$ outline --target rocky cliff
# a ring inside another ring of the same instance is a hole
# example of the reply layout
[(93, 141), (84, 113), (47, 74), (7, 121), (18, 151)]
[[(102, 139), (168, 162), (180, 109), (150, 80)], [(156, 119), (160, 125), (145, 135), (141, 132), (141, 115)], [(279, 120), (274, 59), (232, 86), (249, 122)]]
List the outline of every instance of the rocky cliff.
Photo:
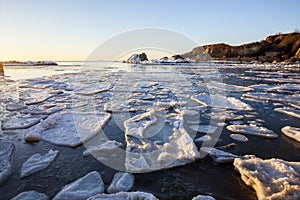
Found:
[(300, 61), (300, 33), (294, 32), (295, 33), (282, 34), (278, 34), (269, 36), (264, 40), (257, 42), (250, 43), (237, 46), (232, 46), (224, 43), (208, 45), (201, 47), (196, 47), (190, 52), (183, 54), (182, 56), (196, 61), (215, 60), (243, 61), (251, 61), (270, 62), (293, 61)]

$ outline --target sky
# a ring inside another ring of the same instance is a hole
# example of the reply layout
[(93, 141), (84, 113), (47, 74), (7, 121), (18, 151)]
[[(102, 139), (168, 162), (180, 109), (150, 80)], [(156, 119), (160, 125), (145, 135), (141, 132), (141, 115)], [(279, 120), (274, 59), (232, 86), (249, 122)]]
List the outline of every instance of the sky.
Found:
[[(71, 60), (86, 60), (92, 52), (108, 40), (129, 31), (145, 28), (155, 28), (169, 30), (181, 34), (194, 41), (198, 45), (202, 45), (222, 42), (234, 45), (260, 40), (271, 34), (291, 32), (300, 28), (300, 0), (253, 0), (249, 1), (237, 0), (188, 0), (184, 1), (168, 0), (109, 0), (10, 0), (0, 0), (0, 60), (4, 61), (13, 60), (25, 61), (30, 60), (52, 60), (56, 61)], [(115, 50), (109, 47), (98, 60), (110, 60), (110, 54)], [(158, 39), (153, 37), (140, 35), (137, 36), (149, 41)], [(177, 50), (183, 54), (186, 49), (182, 48)]]

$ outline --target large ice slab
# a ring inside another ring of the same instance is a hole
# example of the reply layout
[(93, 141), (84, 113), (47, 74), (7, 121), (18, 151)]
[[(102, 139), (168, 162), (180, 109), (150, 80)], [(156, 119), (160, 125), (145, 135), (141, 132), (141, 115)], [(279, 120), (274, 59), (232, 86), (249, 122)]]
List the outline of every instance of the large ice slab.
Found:
[(300, 199), (300, 162), (289, 162), (279, 159), (269, 159), (265, 160), (258, 158), (254, 156), (246, 156), (242, 158), (236, 158), (234, 161), (234, 165), (241, 175), (242, 180), (248, 185), (254, 188), (256, 192), (257, 196), (259, 200), (271, 200), (280, 199), (291, 200)]
[(204, 93), (205, 94), (196, 95), (191, 97), (191, 101), (192, 100), (204, 106), (213, 107), (219, 107), (228, 109), (241, 110), (252, 110), (251, 106), (233, 97), (226, 97), (218, 95), (211, 95)]
[(210, 89), (215, 89), (228, 92), (247, 92), (253, 90), (252, 88), (248, 87), (241, 86), (228, 84), (214, 81), (211, 82), (206, 84), (207, 88)]
[(28, 160), (23, 163), (21, 171), (21, 175), (20, 178), (24, 178), (42, 170), (48, 167), (51, 163), (55, 159), (58, 154), (58, 153), (57, 149), (56, 151), (51, 150), (46, 154), (42, 155), (38, 153), (31, 156)]
[(120, 193), (112, 194), (99, 194), (95, 196), (89, 198), (86, 200), (158, 200), (155, 196), (149, 193), (143, 192), (118, 192)]
[(75, 200), (85, 200), (93, 196), (104, 192), (104, 184), (101, 177), (99, 173), (95, 171), (89, 173), (83, 177), (65, 186), (53, 199), (54, 200), (66, 200), (70, 199)]
[[(127, 145), (125, 163), (126, 171), (134, 173), (139, 173), (157, 170), (186, 164), (194, 161), (199, 157), (199, 153), (192, 139), (188, 134), (183, 127), (183, 120), (179, 114), (177, 119), (171, 119), (171, 124), (165, 124), (160, 115), (153, 110), (148, 111), (127, 120), (124, 124), (126, 131), (125, 133)], [(163, 129), (165, 131), (159, 131)]]
[(293, 127), (289, 126), (286, 126), (281, 129), (282, 133), (291, 138), (299, 142), (300, 142), (300, 128)]
[(111, 114), (102, 112), (94, 113), (89, 113), (67, 112), (55, 114), (49, 117), (45, 120), (33, 127), (28, 130), (25, 135), (25, 141), (38, 141), (41, 139), (54, 144), (57, 145), (72, 147), (76, 147), (94, 136), (100, 132), (106, 123), (110, 118)]
[(228, 130), (235, 133), (240, 133), (245, 134), (252, 135), (269, 138), (277, 138), (278, 136), (277, 134), (273, 132), (273, 131), (261, 126), (258, 126), (250, 124), (251, 125), (230, 125), (226, 127), (227, 129)]
[(215, 162), (220, 163), (233, 162), (235, 158), (237, 158), (240, 156), (232, 154), (221, 150), (215, 149), (217, 148), (207, 147), (202, 147), (200, 150), (208, 154)]
[(119, 172), (115, 174), (111, 183), (107, 189), (108, 194), (109, 193), (126, 192), (130, 190), (133, 187), (134, 183), (134, 177), (133, 175), (128, 173)]
[(300, 118), (300, 110), (291, 108), (283, 107), (285, 108), (275, 108), (274, 110), (278, 112), (286, 114), (293, 117)]
[(14, 144), (9, 141), (0, 141), (0, 185), (4, 184), (10, 176), (12, 172), (11, 156), (14, 148)]
[(46, 194), (37, 192), (38, 191), (26, 191), (24, 192), (23, 192), (12, 198), (11, 200), (48, 200), (49, 198)]
[(43, 117), (28, 117), (14, 118), (16, 117), (5, 119), (2, 123), (2, 129), (5, 130), (21, 129), (25, 129), (35, 125), (36, 124), (38, 124), (41, 120), (46, 118), (46, 116), (41, 116)]

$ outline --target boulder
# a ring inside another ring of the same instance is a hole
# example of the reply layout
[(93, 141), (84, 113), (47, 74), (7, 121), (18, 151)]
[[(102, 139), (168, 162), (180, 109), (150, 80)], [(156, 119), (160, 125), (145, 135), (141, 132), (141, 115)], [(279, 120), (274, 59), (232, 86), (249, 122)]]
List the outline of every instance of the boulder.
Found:
[(127, 63), (139, 64), (144, 61), (148, 61), (147, 55), (143, 52), (144, 53), (138, 54), (134, 54), (130, 56), (127, 60)]

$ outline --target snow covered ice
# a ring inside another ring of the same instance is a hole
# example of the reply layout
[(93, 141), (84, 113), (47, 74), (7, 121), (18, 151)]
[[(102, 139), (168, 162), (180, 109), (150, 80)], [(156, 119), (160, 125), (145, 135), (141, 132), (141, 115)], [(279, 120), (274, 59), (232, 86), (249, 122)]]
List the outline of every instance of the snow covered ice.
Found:
[(85, 200), (90, 197), (100, 193), (104, 193), (104, 184), (101, 177), (99, 173), (95, 171), (89, 173), (83, 177), (65, 186), (53, 199), (54, 200), (64, 200), (68, 199), (77, 200)]
[(52, 115), (45, 120), (33, 127), (27, 130), (25, 137), (25, 141), (38, 141), (41, 139), (57, 145), (72, 147), (78, 146), (83, 142), (91, 138), (100, 132), (106, 123), (110, 118), (110, 113), (87, 113), (67, 112)]
[(40, 122), (41, 120), (46, 118), (46, 116), (41, 116), (43, 117), (25, 117), (17, 118), (15, 117), (7, 119), (2, 122), (2, 129), (5, 130), (21, 129), (25, 129), (30, 127)]
[(134, 183), (134, 177), (133, 175), (128, 173), (119, 172), (115, 174), (111, 183), (108, 187), (107, 190), (108, 194), (109, 193), (126, 192), (130, 190), (133, 187)]
[(195, 197), (191, 200), (214, 200), (216, 199), (211, 196), (203, 195), (199, 195)]
[(199, 153), (192, 139), (185, 130), (182, 125), (182, 119), (175, 119), (174, 124), (178, 124), (178, 127), (172, 126), (163, 133), (156, 132), (160, 126), (164, 126), (164, 121), (157, 118), (161, 117), (153, 110), (136, 116), (126, 121), (125, 126), (126, 130), (125, 134), (127, 143), (125, 163), (126, 171), (134, 173), (138, 173), (157, 170), (186, 164), (194, 161), (199, 157)]
[(254, 156), (246, 156), (242, 158), (236, 158), (234, 161), (234, 165), (238, 171), (241, 175), (242, 180), (248, 185), (254, 188), (256, 192), (258, 200), (273, 200), (277, 199), (294, 200), (300, 198), (300, 162), (290, 162), (279, 159), (270, 159), (264, 160)]
[(203, 147), (199, 150), (206, 153), (216, 162), (219, 163), (233, 162), (235, 158), (238, 158), (239, 156), (223, 151), (219, 150), (215, 148), (207, 147)]
[(40, 171), (48, 167), (51, 163), (55, 159), (58, 154), (58, 153), (57, 149), (56, 151), (50, 150), (49, 152), (43, 155), (42, 155), (38, 153), (31, 156), (27, 161), (23, 163), (21, 171), (21, 178), (24, 178)]
[(300, 142), (300, 128), (293, 127), (289, 126), (286, 126), (281, 129), (282, 133), (291, 138), (299, 142)]
[(268, 138), (276, 138), (279, 136), (271, 130), (268, 129), (264, 127), (253, 125), (249, 124), (251, 125), (230, 125), (226, 127), (229, 131), (236, 133), (240, 133), (245, 134), (258, 136)]

